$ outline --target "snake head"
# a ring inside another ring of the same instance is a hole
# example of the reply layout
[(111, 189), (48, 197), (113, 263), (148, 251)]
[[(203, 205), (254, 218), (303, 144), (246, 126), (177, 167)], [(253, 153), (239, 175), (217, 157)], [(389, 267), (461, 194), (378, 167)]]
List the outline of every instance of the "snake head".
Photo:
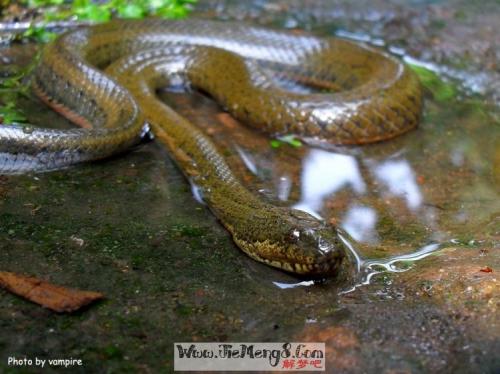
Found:
[(240, 248), (251, 257), (274, 267), (312, 279), (335, 277), (343, 270), (343, 266), (347, 251), (345, 245), (339, 237), (339, 231), (335, 228), (326, 224), (322, 221), (305, 212), (288, 208), (279, 208), (273, 207), (271, 214), (266, 216), (265, 221), (253, 220), (252, 225), (248, 224), (244, 227), (253, 226), (252, 235), (245, 238), (233, 231), (233, 238)]
[(289, 209), (289, 213), (284, 226), (286, 233), (283, 241), (286, 246), (285, 258), (284, 262), (288, 263), (287, 270), (310, 277), (331, 277), (338, 274), (346, 256), (346, 250), (345, 245), (340, 238), (336, 228), (326, 224), (322, 221), (305, 212), (293, 209)]

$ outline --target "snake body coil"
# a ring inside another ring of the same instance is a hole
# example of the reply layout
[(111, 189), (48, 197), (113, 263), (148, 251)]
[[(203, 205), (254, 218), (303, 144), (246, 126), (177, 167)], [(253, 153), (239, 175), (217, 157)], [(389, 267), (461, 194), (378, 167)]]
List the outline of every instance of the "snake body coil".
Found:
[[(150, 125), (156, 137), (162, 141), (189, 180), (198, 187), (205, 202), (230, 232), (238, 246), (252, 258), (285, 270), (313, 277), (333, 275), (338, 272), (345, 257), (345, 248), (338, 231), (306, 213), (265, 203), (246, 190), (236, 179), (210, 140), (187, 120), (156, 99), (155, 92), (160, 87), (178, 82), (206, 91), (234, 116), (248, 124), (275, 135), (294, 134), (311, 143), (360, 144), (388, 139), (416, 127), (420, 115), (421, 95), (417, 78), (405, 65), (388, 55), (368, 47), (338, 39), (296, 35), (238, 24), (203, 21), (167, 21), (152, 19), (141, 21), (116, 21), (66, 33), (45, 48), (32, 80), (34, 91), (45, 102), (81, 127), (69, 131), (11, 125), (0, 126), (0, 172), (9, 173), (56, 169), (79, 162), (100, 159), (124, 150), (140, 140), (146, 130), (145, 123)], [(315, 93), (290, 92), (283, 88), (282, 80), (292, 80), (315, 89)]]

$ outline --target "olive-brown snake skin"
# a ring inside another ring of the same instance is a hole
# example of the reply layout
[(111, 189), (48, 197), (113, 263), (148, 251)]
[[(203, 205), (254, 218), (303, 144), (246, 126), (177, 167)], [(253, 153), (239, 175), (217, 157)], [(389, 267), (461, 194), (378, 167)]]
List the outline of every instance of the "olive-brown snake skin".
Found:
[[(339, 272), (346, 257), (346, 251), (339, 231), (305, 212), (274, 206), (261, 200), (245, 189), (235, 177), (209, 138), (189, 122), (157, 99), (154, 91), (167, 85), (180, 83), (207, 92), (236, 118), (272, 135), (294, 134), (309, 143), (360, 144), (390, 139), (417, 126), (421, 110), (421, 93), (417, 77), (402, 63), (386, 53), (341, 39), (292, 34), (240, 24), (198, 20), (178, 21), (148, 19), (140, 21), (117, 21), (68, 32), (46, 46), (32, 77), (33, 91), (50, 106), (81, 127), (70, 130), (56, 130), (31, 126), (0, 125), (0, 173), (21, 173), (31, 171), (58, 169), (79, 162), (101, 159), (126, 149), (141, 139), (149, 125), (156, 137), (162, 142), (188, 179), (200, 189), (204, 201), (232, 235), (238, 246), (252, 258), (284, 270), (312, 277), (333, 276)], [(304, 92), (286, 91), (282, 81), (298, 81), (305, 88)]]

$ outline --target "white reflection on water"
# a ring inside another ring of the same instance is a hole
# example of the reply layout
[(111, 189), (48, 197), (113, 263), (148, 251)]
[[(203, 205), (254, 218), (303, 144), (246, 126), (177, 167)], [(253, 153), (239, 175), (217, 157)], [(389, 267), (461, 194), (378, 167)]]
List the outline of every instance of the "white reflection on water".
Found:
[[(301, 200), (292, 207), (307, 212), (318, 218), (323, 207), (323, 203), (326, 198), (330, 197), (343, 188), (350, 188), (358, 194), (364, 194), (366, 190), (366, 185), (360, 170), (358, 162), (355, 157), (318, 149), (312, 149), (304, 159), (301, 180)], [(424, 200), (416, 180), (415, 173), (407, 160), (403, 159), (391, 159), (370, 165), (372, 173), (385, 190), (385, 194), (402, 198), (410, 210), (417, 210)], [(355, 204), (348, 209), (340, 225), (355, 239), (362, 242), (374, 244), (378, 242), (379, 238), (376, 231), (376, 225), (378, 217), (376, 210), (370, 207)]]
[[(360, 170), (359, 162), (354, 156), (318, 149), (311, 149), (303, 161), (301, 177), (301, 199), (292, 207), (307, 212), (320, 219), (320, 215), (325, 199), (329, 198), (344, 188), (349, 188), (357, 194), (362, 195), (366, 193), (367, 187)], [(415, 173), (407, 160), (393, 157), (380, 162), (364, 161), (368, 170), (382, 187), (383, 194), (398, 197), (404, 200), (409, 209), (415, 211), (420, 208), (423, 203), (423, 196), (418, 186)], [(402, 272), (407, 270), (411, 267), (398, 267), (398, 263), (417, 261), (428, 256), (441, 248), (442, 244), (435, 243), (426, 245), (410, 253), (377, 260), (362, 258), (352, 243), (340, 234), (343, 241), (356, 268), (356, 273), (353, 286), (341, 293), (351, 292), (360, 286), (369, 284), (374, 275), (386, 272)], [(376, 209), (359, 203), (353, 202), (347, 209), (339, 226), (346, 231), (354, 241), (375, 244), (380, 240), (376, 227), (378, 216)], [(277, 194), (279, 199), (283, 201), (288, 200), (291, 187), (291, 178), (287, 175), (282, 175), (277, 184)], [(312, 280), (293, 283), (272, 282), (281, 289), (311, 286), (315, 284)], [(244, 153), (238, 150), (248, 169), (253, 172), (259, 169)], [(425, 209), (419, 213), (424, 214), (428, 225), (432, 225), (434, 213), (426, 215)]]
[(279, 200), (283, 201), (287, 201), (289, 197), (291, 190), (292, 185), (292, 181), (290, 177), (284, 175), (279, 178), (278, 186), (277, 191), (278, 189), (277, 195)]
[(355, 205), (350, 207), (343, 219), (341, 225), (341, 227), (345, 230), (356, 240), (362, 242), (374, 244), (378, 243), (378, 235), (376, 231), (377, 213), (373, 208), (357, 205)]
[(349, 293), (361, 286), (370, 284), (371, 280), (375, 275), (388, 272), (404, 272), (412, 268), (413, 266), (398, 267), (398, 262), (400, 265), (410, 262), (412, 263), (427, 257), (442, 248), (444, 243), (433, 243), (425, 245), (413, 252), (405, 254), (393, 256), (385, 259), (362, 259), (351, 243), (343, 236), (339, 235), (341, 239), (349, 250), (355, 264), (357, 270), (355, 284), (349, 288), (342, 291), (341, 294)]
[[(414, 262), (425, 258), (442, 248), (445, 243), (434, 243), (426, 245), (413, 252), (405, 254), (390, 257), (386, 259), (362, 259), (351, 243), (343, 236), (338, 234), (350, 252), (349, 254), (353, 258), (356, 269), (356, 273), (354, 277), (354, 285), (349, 286), (349, 288), (343, 290), (338, 294), (344, 294), (352, 292), (361, 286), (369, 285), (373, 277), (378, 274), (389, 272), (404, 272), (410, 270), (413, 266), (398, 267), (398, 263), (406, 264), (409, 262)], [(300, 281), (302, 282), (291, 283), (273, 282), (279, 289), (289, 289), (304, 286), (312, 286), (316, 283), (313, 281)]]
[(275, 285), (279, 288), (284, 289), (288, 289), (297, 287), (302, 286), (311, 286), (315, 284), (315, 282), (311, 280), (312, 281), (303, 281), (295, 283), (291, 283), (273, 282), (274, 286)]
[(388, 191), (393, 195), (400, 196), (405, 199), (408, 207), (412, 210), (414, 210), (422, 204), (422, 195), (416, 181), (416, 178), (413, 170), (407, 160), (388, 160), (378, 165), (374, 169), (374, 173), (378, 180), (387, 187)]
[(236, 150), (244, 164), (247, 168), (252, 174), (257, 175), (258, 173), (258, 169), (255, 160), (251, 154), (247, 152), (237, 145), (234, 146)]
[(361, 193), (365, 192), (366, 187), (361, 175), (357, 161), (353, 156), (345, 155), (317, 149), (312, 149), (303, 162), (303, 169), (301, 179), (301, 200), (292, 207), (307, 212), (317, 217), (321, 217), (319, 213), (322, 208), (324, 199), (338, 191), (344, 187), (352, 187), (356, 193)]
[(203, 199), (203, 195), (201, 187), (196, 184), (192, 179), (189, 180), (191, 187), (191, 191), (193, 196), (197, 202), (203, 205), (206, 205), (205, 201)]

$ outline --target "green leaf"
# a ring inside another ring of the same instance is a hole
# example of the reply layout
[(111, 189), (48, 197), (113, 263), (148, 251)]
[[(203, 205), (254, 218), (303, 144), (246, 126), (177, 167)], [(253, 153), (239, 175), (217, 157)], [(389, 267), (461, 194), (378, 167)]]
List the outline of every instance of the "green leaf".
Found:
[(167, 18), (171, 18), (175, 19), (179, 18), (183, 18), (187, 15), (189, 11), (184, 7), (171, 5), (171, 6), (166, 7), (157, 9), (155, 13), (157, 15), (161, 17)]
[(287, 144), (293, 147), (297, 148), (302, 146), (302, 144), (300, 140), (295, 138), (295, 135), (291, 134), (287, 135), (284, 135), (270, 141), (270, 144), (272, 148), (278, 148), (283, 144)]
[[(191, 9), (191, 5), (196, 3), (197, 0), (122, 0), (75, 0), (71, 2), (63, 0), (20, 0), (31, 8), (43, 8), (44, 18), (45, 21), (63, 20), (75, 16), (80, 20), (88, 20), (96, 22), (105, 22), (111, 19), (113, 15), (123, 18), (142, 18), (149, 15), (156, 15), (167, 18), (182, 18), (187, 16)], [(49, 40), (50, 38), (37, 37), (38, 40)]]
[(168, 0), (152, 0), (148, 2), (148, 5), (150, 9), (155, 10), (166, 6), (172, 1)]
[(57, 21), (64, 20), (68, 18), (72, 15), (71, 11), (67, 10), (61, 10), (53, 11), (49, 10), (45, 12), (44, 17), (44, 21)]
[(295, 135), (292, 134), (288, 135), (282, 136), (277, 138), (284, 143), (288, 144), (296, 148), (301, 147), (302, 145), (301, 141), (295, 138)]
[(73, 10), (74, 10), (88, 6), (91, 2), (90, 0), (74, 0), (72, 6)]
[(23, 33), (23, 37), (31, 39), (42, 43), (46, 43), (54, 39), (58, 35), (55, 33), (47, 30), (42, 27), (37, 27), (31, 26)]
[(9, 102), (4, 106), (0, 106), (0, 112), (1, 124), (9, 124), (17, 122), (26, 122), (27, 120), (23, 113), (16, 109), (15, 107), (15, 103), (13, 102)]
[(416, 65), (410, 64), (410, 66), (414, 72), (418, 75), (422, 85), (430, 91), (436, 101), (443, 102), (448, 101), (456, 97), (456, 90), (455, 85), (444, 81), (434, 72), (424, 67)]
[(29, 0), (26, 2), (28, 6), (32, 8), (35, 7), (40, 7), (53, 6), (62, 5), (64, 2), (64, 0)]
[(274, 139), (273, 138), (270, 142), (271, 147), (274, 148), (279, 148), (282, 144), (282, 142), (278, 140)]
[(73, 9), (78, 19), (83, 20), (88, 20), (98, 22), (105, 22), (110, 20), (111, 16), (111, 11), (106, 6), (90, 3), (80, 7), (73, 6)]
[(123, 6), (117, 8), (117, 12), (119, 16), (119, 17), (123, 18), (134, 19), (143, 18), (146, 13), (144, 9), (140, 6), (136, 4), (130, 3), (132, 4), (126, 4)]

